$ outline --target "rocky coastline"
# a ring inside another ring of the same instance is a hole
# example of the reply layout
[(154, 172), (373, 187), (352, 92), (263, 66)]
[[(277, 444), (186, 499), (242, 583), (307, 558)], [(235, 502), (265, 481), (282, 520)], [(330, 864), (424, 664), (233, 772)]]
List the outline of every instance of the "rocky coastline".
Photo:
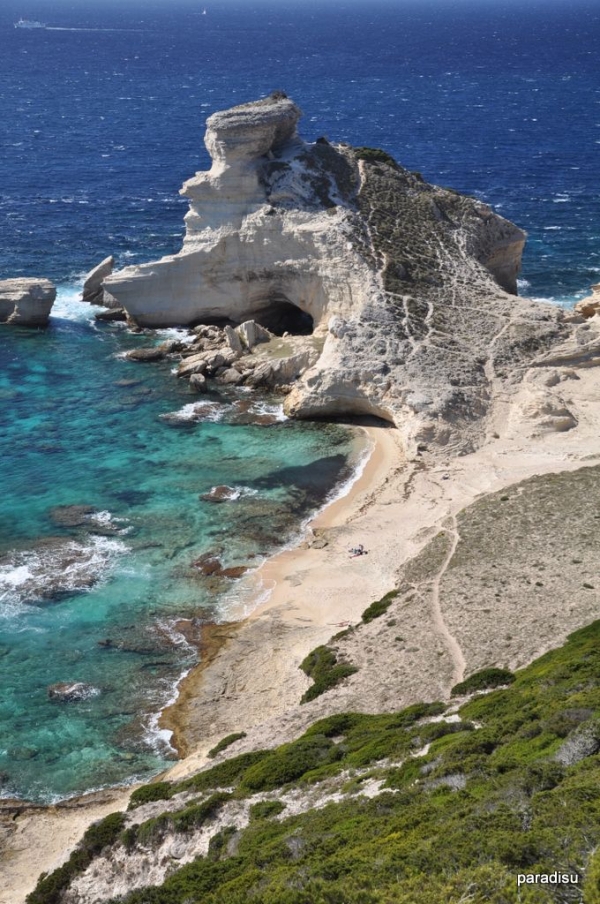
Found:
[[(162, 716), (186, 755), (165, 777), (174, 783), (188, 780), (212, 764), (293, 741), (319, 719), (349, 713), (393, 713), (406, 706), (450, 700), (453, 686), (482, 668), (519, 669), (600, 615), (593, 542), (600, 387), (600, 326), (596, 294), (572, 313), (514, 295), (525, 234), (480, 202), (428, 184), (380, 150), (301, 141), (296, 130), (301, 111), (281, 93), (210, 116), (205, 141), (214, 163), (209, 173), (197, 173), (181, 191), (191, 201), (181, 253), (116, 273), (109, 257), (87, 278), (84, 301), (105, 306), (138, 330), (186, 325), (190, 336), (137, 349), (129, 356), (141, 364), (170, 356), (193, 393), (207, 392), (212, 382), (280, 390), (289, 416), (311, 418), (368, 415), (380, 420), (368, 429), (373, 448), (368, 464), (347, 495), (316, 517), (298, 548), (282, 552), (245, 580), (267, 598), (248, 618), (201, 632), (202, 664), (185, 680), (178, 702)], [(94, 904), (145, 886), (151, 857), (153, 885), (209, 849), (209, 839), (223, 827), (208, 818), (208, 835), (183, 841), (176, 833), (144, 845), (115, 836), (115, 848), (82, 871), (61, 899), (67, 904)], [(31, 818), (13, 804), (4, 855), (9, 868), (0, 903), (21, 904), (36, 882), (27, 869), (32, 844), (40, 846), (39, 869), (51, 871), (64, 862), (88, 823), (127, 806), (128, 793), (116, 791), (112, 799), (92, 800), (74, 821), (64, 806)], [(314, 700), (305, 696), (312, 683), (306, 657), (323, 648), (350, 671)], [(230, 816), (239, 835), (249, 823), (247, 810)], [(168, 805), (151, 802), (143, 817), (158, 819)], [(143, 819), (122, 815), (119, 831)], [(367, 554), (349, 557), (358, 543)]]
[[(472, 452), (482, 441), (497, 391), (510, 391), (529, 366), (571, 335), (563, 311), (552, 305), (516, 298), (516, 281), (526, 235), (480, 201), (428, 183), (380, 150), (333, 143), (324, 138), (308, 144), (298, 135), (299, 108), (280, 91), (269, 97), (209, 116), (205, 138), (213, 166), (184, 183), (181, 192), (190, 203), (183, 246), (180, 253), (114, 272), (108, 258), (87, 278), (86, 297), (119, 306), (133, 328), (176, 326), (198, 327), (200, 349), (188, 348), (178, 374), (192, 377), (192, 386), (201, 390), (205, 371), (225, 382), (289, 386), (284, 408), (290, 417), (309, 418), (372, 415), (390, 422), (400, 431), (407, 456), (413, 459), (421, 447), (452, 454)], [(249, 375), (254, 358), (242, 357), (244, 322), (252, 321), (280, 340)], [(146, 360), (160, 352), (139, 350)], [(217, 345), (215, 327), (225, 330)]]

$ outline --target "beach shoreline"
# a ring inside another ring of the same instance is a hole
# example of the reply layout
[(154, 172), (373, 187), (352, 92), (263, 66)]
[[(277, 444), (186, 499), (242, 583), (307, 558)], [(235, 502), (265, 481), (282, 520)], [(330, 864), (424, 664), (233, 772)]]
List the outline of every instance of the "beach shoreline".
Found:
[[(185, 739), (188, 754), (160, 777), (176, 781), (213, 762), (207, 753), (222, 738), (236, 731), (247, 735), (226, 751), (225, 756), (273, 746), (297, 737), (309, 724), (334, 711), (395, 711), (417, 700), (443, 698), (450, 690), (439, 687), (439, 662), (426, 660), (427, 650), (415, 654), (411, 671), (389, 683), (395, 663), (380, 663), (379, 687), (368, 685), (373, 697), (359, 697), (351, 682), (303, 706), (299, 699), (312, 682), (298, 666), (307, 654), (349, 624), (358, 624), (366, 607), (394, 587), (403, 564), (420, 552), (462, 510), (476, 500), (536, 475), (573, 471), (600, 461), (597, 445), (597, 401), (600, 388), (600, 368), (582, 368), (570, 387), (570, 403), (579, 420), (576, 431), (534, 433), (529, 420), (514, 415), (530, 398), (530, 386), (525, 381), (510, 399), (501, 400), (488, 424), (480, 448), (465, 456), (424, 454), (411, 461), (405, 460), (399, 431), (390, 426), (368, 427), (372, 451), (364, 468), (345, 496), (335, 499), (308, 524), (306, 540), (269, 558), (258, 570), (262, 587), (271, 593), (246, 619), (225, 624), (203, 666), (185, 678), (176, 706), (165, 711), (165, 721)], [(11, 834), (6, 835), (2, 860), (4, 884), (0, 892), (0, 904), (22, 904), (38, 878), (31, 871), (31, 850), (37, 853), (35, 872), (51, 872), (63, 863), (89, 824), (107, 814), (126, 807), (132, 787), (115, 789), (102, 800), (74, 801), (44, 810), (24, 807), (10, 820)], [(543, 632), (539, 626), (537, 632), (520, 634), (513, 639), (514, 650), (524, 662), (559, 644), (564, 637), (555, 630)], [(487, 648), (491, 659), (512, 655), (503, 638), (492, 637)], [(428, 632), (425, 609), (415, 620), (416, 637)], [(349, 548), (362, 543), (368, 555), (350, 558)], [(367, 665), (356, 677), (369, 683)], [(460, 614), (468, 628), (468, 613)], [(311, 536), (320, 542), (310, 546)]]
[[(180, 681), (176, 700), (160, 712), (159, 726), (174, 731), (174, 740), (180, 758), (173, 768), (184, 765), (189, 754), (195, 762), (196, 749), (187, 743), (184, 718), (179, 716), (179, 710), (192, 702), (204, 677), (224, 649), (243, 631), (245, 625), (259, 619), (280, 603), (276, 586), (285, 580), (286, 571), (310, 552), (309, 539), (343, 522), (359, 512), (365, 496), (376, 492), (379, 482), (385, 478), (393, 449), (379, 439), (380, 433), (395, 429), (382, 423), (378, 426), (352, 426), (363, 435), (357, 445), (355, 471), (343, 486), (342, 496), (338, 492), (308, 521), (293, 542), (266, 559), (258, 569), (242, 580), (253, 581), (256, 600), (264, 596), (268, 585), (269, 597), (248, 612), (243, 608), (232, 612), (228, 621), (203, 625), (199, 649), (202, 660)], [(5, 881), (0, 891), (0, 904), (22, 904), (37, 880), (25, 861), (32, 846), (40, 851), (39, 870), (50, 872), (66, 860), (69, 852), (90, 824), (116, 810), (125, 809), (130, 795), (137, 785), (126, 785), (74, 796), (50, 806), (24, 800), (6, 800), (0, 804), (0, 860)], [(155, 781), (172, 775), (172, 769), (153, 777)]]
[[(405, 465), (404, 457), (399, 447), (395, 427), (384, 422), (378, 423), (374, 422), (353, 429), (362, 431), (363, 439), (357, 448), (358, 456), (354, 474), (337, 494), (306, 522), (302, 531), (292, 543), (270, 556), (254, 571), (244, 579), (248, 589), (243, 593), (244, 603), (228, 612), (229, 619), (221, 624), (203, 626), (208, 641), (201, 646), (201, 661), (180, 681), (176, 700), (162, 711), (159, 721), (160, 727), (173, 732), (172, 743), (179, 753), (181, 762), (195, 749), (196, 741), (193, 720), (188, 714), (212, 664), (230, 643), (244, 634), (244, 626), (266, 618), (275, 613), (277, 619), (285, 609), (288, 576), (298, 570), (313, 569), (327, 558), (328, 535), (349, 525), (368, 507), (378, 489), (396, 469)], [(312, 609), (309, 617), (316, 626), (336, 629), (332, 619), (345, 623), (343, 611), (336, 607), (336, 611)], [(349, 539), (349, 546), (356, 546), (362, 542), (358, 531), (356, 536)], [(367, 562), (370, 551), (366, 549), (363, 561)]]

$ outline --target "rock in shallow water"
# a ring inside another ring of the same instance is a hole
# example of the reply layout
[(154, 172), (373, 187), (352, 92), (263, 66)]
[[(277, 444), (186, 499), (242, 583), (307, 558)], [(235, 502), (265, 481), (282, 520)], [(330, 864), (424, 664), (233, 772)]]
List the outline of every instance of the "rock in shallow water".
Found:
[(17, 603), (40, 605), (57, 601), (70, 594), (88, 590), (102, 578), (114, 556), (125, 551), (127, 547), (120, 541), (97, 536), (78, 541), (62, 538), (44, 538), (30, 549), (13, 551), (0, 558), (0, 592), (4, 598)]
[(151, 362), (161, 360), (165, 358), (167, 353), (164, 349), (159, 346), (154, 347), (138, 348), (128, 351), (125, 356), (127, 359), (142, 362)]
[(211, 488), (211, 490), (207, 493), (201, 494), (199, 498), (204, 501), (219, 503), (237, 500), (241, 494), (239, 489), (225, 485), (219, 485)]
[(89, 699), (100, 694), (100, 690), (94, 686), (81, 682), (60, 682), (49, 686), (47, 692), (49, 699), (59, 702), (77, 702)]

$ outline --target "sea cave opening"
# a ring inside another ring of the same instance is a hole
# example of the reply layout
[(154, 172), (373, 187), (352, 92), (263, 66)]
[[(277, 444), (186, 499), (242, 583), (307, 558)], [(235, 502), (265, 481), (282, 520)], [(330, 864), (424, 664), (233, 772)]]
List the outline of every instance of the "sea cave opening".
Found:
[(269, 305), (255, 315), (254, 319), (277, 336), (281, 336), (285, 333), (298, 336), (307, 336), (313, 334), (314, 322), (312, 316), (291, 302), (284, 295), (274, 294), (269, 296)]

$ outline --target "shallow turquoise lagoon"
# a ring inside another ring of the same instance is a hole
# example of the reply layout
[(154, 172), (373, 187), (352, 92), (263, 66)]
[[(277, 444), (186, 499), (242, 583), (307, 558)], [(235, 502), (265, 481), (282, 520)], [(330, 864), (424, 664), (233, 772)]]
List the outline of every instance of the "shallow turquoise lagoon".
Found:
[[(3, 489), (0, 504), (0, 796), (48, 800), (157, 772), (173, 754), (166, 735), (156, 728), (156, 713), (172, 698), (178, 677), (197, 660), (195, 652), (178, 629), (178, 618), (221, 619), (240, 599), (235, 581), (203, 577), (191, 564), (206, 552), (218, 552), (223, 564), (256, 566), (266, 554), (295, 536), (303, 520), (348, 478), (352, 437), (343, 427), (296, 423), (284, 419), (277, 399), (258, 399), (246, 393), (196, 396), (170, 372), (174, 362), (139, 364), (119, 357), (126, 349), (155, 340), (133, 335), (121, 326), (94, 324), (93, 312), (71, 300), (74, 292), (63, 291), (48, 331), (3, 329), (0, 346), (0, 439)], [(67, 702), (49, 698), (48, 687), (62, 683), (84, 683), (83, 699)], [(236, 489), (236, 500), (217, 504), (200, 497), (222, 483)]]

